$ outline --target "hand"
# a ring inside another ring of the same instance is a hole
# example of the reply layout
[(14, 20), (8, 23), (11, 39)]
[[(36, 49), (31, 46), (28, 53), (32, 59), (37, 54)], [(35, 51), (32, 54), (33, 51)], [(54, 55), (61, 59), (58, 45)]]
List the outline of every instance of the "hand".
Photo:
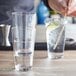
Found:
[(48, 0), (48, 3), (50, 7), (51, 8), (63, 15), (74, 16), (76, 16), (76, 0)]
[(48, 3), (51, 8), (60, 13), (64, 15), (67, 10), (67, 4), (68, 0), (48, 0)]

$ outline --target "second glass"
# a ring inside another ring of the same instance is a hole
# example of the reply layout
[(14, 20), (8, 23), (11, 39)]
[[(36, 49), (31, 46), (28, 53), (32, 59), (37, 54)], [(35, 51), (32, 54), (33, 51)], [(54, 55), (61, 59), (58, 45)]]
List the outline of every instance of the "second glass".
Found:
[(46, 32), (47, 43), (48, 57), (52, 59), (62, 58), (63, 57), (65, 42), (65, 30), (64, 23), (64, 19), (58, 18), (49, 18), (51, 19), (47, 19), (46, 22), (47, 27)]

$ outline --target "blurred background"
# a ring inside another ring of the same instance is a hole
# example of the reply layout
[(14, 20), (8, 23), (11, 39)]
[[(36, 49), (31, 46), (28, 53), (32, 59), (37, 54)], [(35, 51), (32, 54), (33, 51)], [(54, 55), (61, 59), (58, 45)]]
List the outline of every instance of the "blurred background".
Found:
[[(46, 18), (50, 17), (55, 14), (61, 17), (62, 17), (62, 16), (50, 8), (49, 7), (47, 1), (48, 0), (30, 0), (26, 1), (28, 0), (22, 0), (24, 1), (20, 0), (19, 1), (17, 0), (5, 0), (7, 1), (3, 0), (0, 0), (0, 9), (1, 7), (0, 12), (0, 49), (4, 50), (5, 48), (5, 50), (12, 49), (12, 40), (11, 29), (12, 25), (11, 20), (11, 12), (14, 11), (26, 11), (24, 10), (29, 11), (31, 11), (36, 10), (37, 18), (36, 32), (35, 47), (36, 50), (45, 50), (47, 49), (46, 42), (46, 29), (45, 24), (44, 22)], [(67, 17), (66, 19), (68, 23), (69, 24), (65, 25), (66, 29), (65, 34), (66, 36), (65, 49), (74, 49), (72, 50), (76, 49), (76, 18), (74, 17)], [(7, 43), (6, 41), (7, 39)]]

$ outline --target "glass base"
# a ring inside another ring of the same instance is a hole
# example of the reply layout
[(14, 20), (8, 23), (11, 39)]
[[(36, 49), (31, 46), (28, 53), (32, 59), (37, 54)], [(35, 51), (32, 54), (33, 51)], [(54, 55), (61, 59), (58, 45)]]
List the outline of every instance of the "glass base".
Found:
[(63, 53), (49, 53), (48, 56), (48, 58), (53, 59), (58, 59), (63, 58)]
[(21, 65), (19, 64), (15, 66), (15, 71), (22, 71), (22, 72), (31, 70), (32, 68), (32, 66), (28, 66), (26, 67), (25, 65)]

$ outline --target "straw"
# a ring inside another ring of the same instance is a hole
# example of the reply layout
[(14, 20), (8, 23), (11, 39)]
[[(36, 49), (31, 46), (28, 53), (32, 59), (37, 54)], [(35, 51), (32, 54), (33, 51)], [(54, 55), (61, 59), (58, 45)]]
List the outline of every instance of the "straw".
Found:
[(61, 36), (64, 30), (64, 26), (63, 26), (58, 37), (55, 45), (53, 49), (57, 49), (56, 48), (59, 42)]

